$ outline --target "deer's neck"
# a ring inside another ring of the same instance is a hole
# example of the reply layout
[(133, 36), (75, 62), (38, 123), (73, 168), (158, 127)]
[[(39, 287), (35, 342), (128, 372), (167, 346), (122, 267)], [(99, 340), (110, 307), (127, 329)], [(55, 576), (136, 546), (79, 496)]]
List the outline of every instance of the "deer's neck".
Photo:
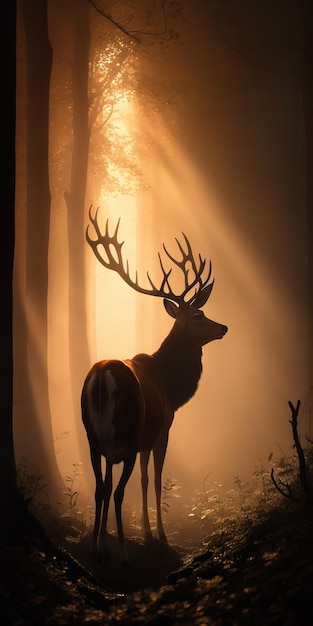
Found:
[(201, 359), (202, 355), (202, 351), (201, 347), (196, 347), (187, 342), (183, 337), (175, 335), (172, 331), (163, 342), (160, 347), (152, 356), (156, 363), (165, 388), (175, 411), (183, 405), (195, 394), (202, 371), (202, 364)]

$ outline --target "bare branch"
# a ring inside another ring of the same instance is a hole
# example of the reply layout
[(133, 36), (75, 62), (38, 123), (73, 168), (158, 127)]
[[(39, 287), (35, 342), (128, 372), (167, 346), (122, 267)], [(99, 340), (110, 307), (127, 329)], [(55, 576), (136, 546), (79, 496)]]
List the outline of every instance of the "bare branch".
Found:
[[(271, 478), (274, 485), (281, 495), (294, 501), (297, 502), (297, 499), (291, 494), (291, 490), (289, 485), (280, 481), (282, 487), (280, 486), (274, 477), (274, 468), (272, 468), (271, 473)], [(283, 491), (285, 490), (282, 488), (284, 488), (288, 491)]]
[(163, 30), (157, 31), (152, 31), (134, 30), (130, 31), (132, 34), (135, 33), (147, 36), (158, 36), (166, 34), (167, 30), (166, 10), (165, 9), (165, 0), (162, 0), (161, 7), (162, 5), (162, 12)]
[(157, 36), (165, 35), (167, 32), (167, 20), (165, 4), (165, 0), (162, 0), (161, 5), (161, 19), (163, 26), (158, 30), (152, 31), (148, 31), (140, 29), (132, 30), (128, 30), (118, 22), (109, 14), (104, 11), (97, 6), (94, 0), (89, 0), (89, 2), (92, 6), (99, 14), (110, 22), (119, 30), (128, 37), (138, 43), (142, 43), (139, 35), (158, 37)]
[[(295, 408), (290, 400), (288, 402), (292, 416), (290, 423), (292, 427), (293, 437), (298, 457), (299, 465), (299, 475), (300, 483), (301, 487), (306, 494), (309, 492), (309, 485), (307, 473), (307, 469), (305, 457), (303, 449), (300, 442), (298, 431), (298, 415), (301, 403), (299, 399)], [(299, 501), (291, 495), (291, 489), (289, 485), (280, 480), (280, 486), (274, 477), (274, 468), (272, 468), (271, 473), (271, 478), (277, 490), (284, 496), (295, 501)]]
[[(135, 40), (138, 43), (140, 43), (140, 40), (136, 35), (129, 32), (124, 28), (121, 24), (114, 20), (112, 16), (108, 14), (97, 6), (95, 2), (93, 0), (89, 0), (89, 2), (96, 11), (106, 19), (111, 22), (114, 26), (124, 34), (131, 39)], [(135, 30), (134, 33), (136, 32)]]
[(295, 408), (290, 400), (288, 403), (292, 414), (292, 419), (289, 421), (292, 427), (293, 437), (298, 457), (299, 463), (299, 472), (300, 482), (303, 489), (308, 494), (309, 488), (307, 474), (307, 470), (305, 458), (303, 449), (300, 442), (298, 431), (298, 415), (300, 407), (300, 401), (299, 399)]

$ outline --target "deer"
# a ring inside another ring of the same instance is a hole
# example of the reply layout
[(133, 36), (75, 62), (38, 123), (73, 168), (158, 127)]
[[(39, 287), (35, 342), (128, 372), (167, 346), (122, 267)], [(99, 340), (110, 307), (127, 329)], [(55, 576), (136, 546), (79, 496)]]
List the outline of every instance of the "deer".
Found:
[[(176, 238), (179, 254), (178, 259), (171, 255), (163, 243), (163, 251), (173, 266), (167, 271), (162, 256), (158, 252), (158, 257), (162, 279), (158, 288), (147, 270), (148, 287), (139, 286), (137, 271), (133, 281), (130, 274), (129, 263), (123, 260), (122, 248), (125, 242), (119, 240), (120, 217), (111, 236), (107, 218), (105, 228), (101, 230), (98, 220), (99, 206), (93, 217), (91, 204), (89, 211), (90, 224), (86, 228), (86, 239), (97, 259), (106, 268), (116, 272), (129, 287), (139, 293), (162, 298), (166, 312), (175, 320), (173, 327), (160, 346), (153, 354), (139, 354), (127, 360), (107, 359), (95, 363), (86, 376), (81, 395), (82, 419), (89, 443), (91, 463), (95, 477), (95, 517), (92, 535), (92, 555), (106, 564), (109, 560), (107, 524), (110, 499), (112, 494), (112, 471), (115, 464), (123, 464), (120, 478), (114, 493), (116, 523), (121, 563), (126, 567), (130, 565), (122, 521), (122, 506), (125, 488), (133, 470), (138, 452), (140, 457), (142, 500), (142, 533), (147, 542), (152, 539), (148, 510), (147, 492), (148, 486), (148, 465), (151, 452), (154, 460), (154, 479), (157, 531), (160, 542), (168, 543), (163, 526), (161, 505), (162, 472), (168, 444), (169, 434), (175, 412), (195, 395), (202, 372), (202, 347), (210, 342), (224, 337), (229, 328), (206, 317), (201, 309), (209, 298), (215, 280), (211, 280), (212, 264), (206, 270), (206, 260), (201, 257), (195, 259), (190, 242), (183, 232), (183, 244)], [(175, 265), (182, 272), (184, 287), (180, 293), (176, 293), (171, 286), (170, 276)], [(103, 480), (101, 457), (106, 459), (105, 476)], [(93, 227), (93, 238), (89, 235)]]

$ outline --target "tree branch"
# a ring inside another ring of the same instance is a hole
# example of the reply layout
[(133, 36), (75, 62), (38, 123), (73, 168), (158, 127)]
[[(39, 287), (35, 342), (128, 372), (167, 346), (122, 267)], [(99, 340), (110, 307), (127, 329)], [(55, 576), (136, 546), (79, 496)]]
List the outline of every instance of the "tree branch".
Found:
[[(114, 20), (113, 17), (102, 10), (98, 7), (97, 6), (93, 0), (89, 0), (89, 2), (96, 11), (106, 19), (109, 21), (118, 29), (124, 34), (128, 37), (134, 40), (138, 43), (140, 43), (140, 41), (139, 37), (138, 37), (132, 33), (127, 31), (122, 25)], [(140, 32), (138, 31), (133, 31), (136, 32)]]
[(282, 483), (283, 487), (287, 488), (287, 492), (281, 487), (280, 486), (274, 477), (274, 468), (272, 468), (271, 473), (271, 479), (275, 487), (283, 496), (292, 500), (296, 502), (297, 500), (291, 494), (289, 485)]
[(303, 489), (307, 494), (309, 490), (307, 475), (307, 471), (305, 458), (303, 449), (300, 442), (298, 431), (298, 415), (300, 407), (300, 401), (299, 399), (295, 408), (291, 401), (287, 401), (291, 410), (292, 416), (290, 423), (292, 427), (293, 437), (298, 457), (299, 463), (299, 472), (300, 482)]
[(167, 31), (167, 25), (165, 5), (165, 0), (162, 0), (161, 4), (161, 8), (163, 25), (163, 29), (156, 31), (132, 30), (127, 30), (109, 14), (104, 11), (97, 6), (94, 0), (89, 0), (89, 2), (96, 11), (106, 19), (109, 21), (124, 34), (138, 43), (141, 43), (140, 37), (137, 35), (153, 36), (157, 36), (164, 35)]

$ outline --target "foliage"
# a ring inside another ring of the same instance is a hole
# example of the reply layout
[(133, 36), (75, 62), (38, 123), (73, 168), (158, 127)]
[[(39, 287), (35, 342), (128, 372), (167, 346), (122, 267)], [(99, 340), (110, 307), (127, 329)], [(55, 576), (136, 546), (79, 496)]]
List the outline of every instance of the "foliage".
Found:
[(225, 492), (222, 484), (215, 482), (210, 484), (208, 476), (204, 478), (201, 489), (197, 490), (194, 497), (191, 512), (189, 516), (194, 526), (198, 527), (200, 537), (204, 540), (209, 536), (219, 540), (233, 533), (238, 533), (240, 528), (244, 528), (248, 524), (258, 521), (264, 517), (269, 510), (277, 504), (277, 495), (270, 479), (270, 472), (261, 464), (256, 467), (250, 480), (246, 482), (242, 481), (238, 475), (233, 480), (233, 488)]
[(180, 498), (178, 491), (180, 487), (177, 483), (176, 479), (170, 474), (166, 479), (162, 487), (161, 502), (161, 508), (163, 513), (168, 513), (170, 506), (169, 500), (172, 498)]
[[(245, 483), (237, 476), (233, 480), (233, 488), (225, 493), (221, 484), (204, 479), (201, 488), (196, 492), (189, 518), (198, 534), (200, 550), (180, 548), (158, 542), (151, 542), (145, 546), (137, 540), (129, 543), (132, 550), (132, 566), (128, 569), (122, 568), (117, 557), (118, 551), (117, 538), (113, 538), (112, 548), (114, 556), (108, 567), (88, 561), (89, 544), (81, 534), (81, 541), (72, 541), (74, 559), (66, 552), (53, 553), (53, 567), (45, 550), (38, 551), (38, 546), (29, 562), (22, 554), (16, 570), (22, 580), (32, 580), (32, 586), (28, 584), (23, 602), (10, 600), (23, 587), (7, 577), (9, 610), (14, 612), (16, 607), (27, 606), (32, 618), (34, 607), (41, 608), (43, 618), (49, 612), (49, 621), (42, 619), (40, 623), (58, 623), (62, 614), (62, 623), (69, 619), (74, 623), (161, 623), (203, 624), (209, 621), (213, 624), (231, 623), (237, 626), (245, 624), (285, 624), (290, 626), (312, 623), (312, 604), (310, 600), (313, 579), (312, 498), (313, 442), (308, 436), (303, 451), (308, 487), (307, 493), (301, 484), (298, 451), (288, 457), (284, 456), (273, 465), (271, 453), (266, 468), (261, 462), (256, 468), (250, 480)], [(67, 477), (69, 510), (76, 511), (79, 491), (76, 485), (80, 464), (73, 464), (73, 475)], [(272, 469), (298, 498), (289, 499), (277, 488), (271, 477)], [(165, 481), (162, 495), (165, 501), (174, 496), (177, 486), (176, 481), (170, 474)], [(13, 556), (16, 560), (21, 553), (16, 551)], [(25, 577), (25, 565), (29, 564), (29, 568)], [(129, 518), (135, 520), (136, 512)], [(25, 461), (24, 472), (27, 476)]]
[(82, 515), (83, 513), (78, 506), (78, 499), (80, 491), (80, 487), (78, 484), (78, 478), (82, 473), (80, 470), (82, 463), (72, 463), (73, 470), (72, 475), (66, 475), (65, 480), (67, 484), (64, 492), (66, 503), (66, 509), (61, 515), (62, 519), (66, 521), (66, 529), (65, 538), (68, 543), (76, 543), (81, 540), (82, 537), (86, 535), (89, 529), (87, 517)]
[(29, 472), (27, 465), (27, 459), (23, 456), (18, 463), (16, 468), (18, 493), (20, 498), (28, 507), (31, 506), (36, 510), (47, 507), (48, 505), (38, 501), (38, 496), (47, 486), (43, 476), (38, 469), (33, 472)]
[[(108, 4), (100, 1), (91, 3), (96, 10), (92, 15), (93, 38), (90, 53), (90, 69), (89, 80), (90, 98), (89, 123), (91, 130), (91, 146), (89, 162), (90, 176), (95, 186), (99, 185), (99, 171), (101, 186), (105, 182), (106, 193), (135, 195), (148, 186), (144, 168), (138, 155), (149, 147), (149, 159), (153, 150), (158, 150), (158, 144), (146, 130), (149, 123), (157, 127), (159, 137), (165, 110), (167, 123), (175, 124), (177, 115), (178, 78), (176, 73), (175, 84), (168, 71), (168, 49), (171, 44), (177, 45), (178, 36), (172, 27), (182, 18), (178, 5), (172, 3), (156, 3), (151, 3), (142, 8), (132, 6), (129, 10), (125, 4), (113, 3), (108, 14)], [(164, 68), (160, 73), (160, 66)]]
[[(244, 481), (238, 476), (234, 476), (232, 489), (225, 491), (222, 484), (217, 482), (210, 482), (209, 477), (205, 477), (200, 488), (196, 490), (190, 506), (186, 504), (187, 518), (191, 524), (186, 526), (186, 516), (169, 516), (167, 520), (171, 528), (170, 534), (175, 540), (199, 546), (207, 544), (208, 540), (219, 544), (231, 541), (233, 536), (244, 537), (247, 531), (265, 521), (283, 506), (285, 498), (278, 491), (271, 477), (273, 469), (279, 480), (291, 485), (292, 490), (296, 493), (296, 487), (299, 483), (297, 455), (283, 456), (273, 464), (273, 454), (270, 453), (266, 467), (260, 462), (256, 467), (249, 481)], [(68, 501), (68, 509), (63, 515), (70, 525), (67, 540), (77, 542), (89, 532), (93, 522), (94, 508), (90, 507), (88, 521), (77, 507), (78, 490), (75, 486), (75, 482), (80, 474), (78, 464), (73, 464), (73, 476), (66, 476), (68, 484), (65, 494)], [(124, 526), (129, 536), (140, 535), (141, 529), (141, 504), (135, 509), (126, 500), (123, 507), (123, 518)], [(180, 487), (173, 475), (169, 474), (165, 480), (162, 489), (161, 505), (163, 514), (169, 513), (172, 499), (181, 497), (178, 491)], [(313, 442), (307, 437), (307, 447), (305, 451), (308, 474), (312, 478), (313, 466)], [(156, 512), (154, 507), (149, 507), (150, 521), (154, 527), (156, 521)], [(115, 536), (115, 525), (110, 532)]]
[(78, 477), (83, 473), (78, 470), (82, 463), (73, 463), (73, 475), (65, 475), (65, 480), (67, 484), (66, 490), (64, 492), (67, 502), (70, 513), (78, 513), (77, 504), (78, 497), (79, 493), (79, 488), (80, 487), (76, 488), (76, 484)]
[[(130, 533), (136, 535), (141, 533), (141, 501), (135, 506), (126, 500), (123, 503), (123, 512), (122, 510), (124, 528)], [(177, 480), (170, 473), (165, 480), (162, 487), (161, 500), (161, 509), (164, 514), (168, 513), (170, 508), (170, 500), (174, 498), (180, 498), (178, 491), (181, 487), (177, 484)], [(152, 526), (156, 525), (156, 511), (155, 507), (149, 506), (149, 518)], [(113, 522), (114, 528), (113, 533), (115, 533), (115, 517)]]
[(206, 476), (201, 487), (195, 494), (191, 512), (188, 516), (198, 528), (203, 541), (209, 536), (215, 540), (225, 540), (235, 534), (245, 533), (245, 529), (257, 526), (283, 507), (285, 498), (292, 500), (301, 504), (312, 504), (313, 470), (313, 442), (307, 435), (306, 439), (307, 447), (302, 449), (297, 428), (297, 417), (300, 406), (300, 400), (295, 408), (290, 401), (289, 403), (292, 414), (291, 422), (295, 453), (289, 456), (283, 456), (276, 462), (272, 464), (273, 453), (269, 455), (267, 469), (261, 463), (256, 468), (249, 482), (243, 483), (238, 475), (234, 479), (234, 488), (224, 493), (222, 484), (214, 482), (210, 485)]
[(2, 556), (4, 579), (1, 610), (5, 623), (30, 625), (36, 623), (47, 624), (100, 624), (176, 624), (196, 626), (230, 624), (234, 626), (248, 626), (252, 624), (293, 626), (312, 624), (312, 609), (311, 594), (313, 575), (312, 511), (282, 498), (281, 502), (285, 502), (284, 514), (271, 516), (239, 545), (235, 535), (233, 545), (229, 541), (194, 554), (178, 569), (171, 560), (164, 562), (165, 555), (172, 557), (173, 547), (156, 542), (152, 547), (133, 542), (134, 549), (132, 566), (126, 569), (119, 566), (117, 541), (114, 557), (107, 568), (100, 564), (95, 572), (89, 564), (84, 569), (80, 556), (73, 560), (68, 553), (61, 552), (50, 555), (44, 546), (38, 551), (38, 543), (26, 553), (25, 548), (11, 552), (3, 549)]

